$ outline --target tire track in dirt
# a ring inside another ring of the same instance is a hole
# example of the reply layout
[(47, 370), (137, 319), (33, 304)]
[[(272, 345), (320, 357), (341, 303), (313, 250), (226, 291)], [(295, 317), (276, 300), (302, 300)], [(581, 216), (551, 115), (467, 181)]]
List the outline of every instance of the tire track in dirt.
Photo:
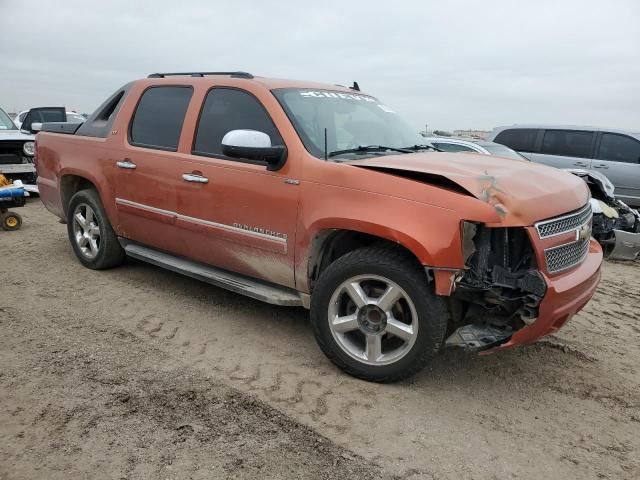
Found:
[[(271, 307), (150, 266), (132, 262), (120, 268), (103, 272), (86, 271), (74, 260), (64, 234), (64, 226), (51, 225), (47, 241), (37, 241), (38, 251), (18, 244), (16, 253), (37, 262), (46, 257), (56, 271), (56, 279), (35, 267), (21, 285), (11, 285), (12, 291), (45, 292), (53, 315), (79, 311), (92, 325), (114, 325), (215, 378), (254, 395), (370, 459), (375, 459), (400, 477), (415, 478), (432, 471), (437, 478), (481, 477), (564, 478), (590, 477), (595, 473), (618, 478), (633, 478), (640, 470), (639, 441), (637, 431), (639, 376), (636, 322), (640, 283), (634, 280), (636, 273), (626, 265), (605, 265), (603, 286), (589, 306), (550, 340), (554, 345), (540, 344), (483, 358), (452, 351), (438, 357), (429, 368), (412, 380), (394, 385), (372, 385), (350, 378), (335, 369), (315, 346), (305, 310)], [(532, 455), (545, 457), (545, 465), (531, 465)], [(619, 320), (612, 316), (612, 308), (622, 312)], [(612, 447), (618, 456), (605, 454)]]

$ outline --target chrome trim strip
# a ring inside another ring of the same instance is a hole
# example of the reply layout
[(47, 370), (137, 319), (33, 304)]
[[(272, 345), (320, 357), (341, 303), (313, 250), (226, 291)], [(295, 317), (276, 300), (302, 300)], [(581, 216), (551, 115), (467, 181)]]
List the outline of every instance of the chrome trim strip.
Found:
[(128, 206), (155, 213), (162, 215), (171, 217), (175, 217), (177, 213), (170, 211), (142, 204), (128, 200), (119, 198), (115, 198), (116, 204), (119, 204)]
[(171, 211), (161, 209), (120, 198), (116, 198), (116, 203), (153, 212), (162, 215), (166, 215), (176, 217), (176, 219), (211, 227), (218, 228), (235, 233), (240, 233), (245, 235), (272, 241), (276, 241), (283, 244), (287, 245), (287, 239), (262, 233), (236, 227), (231, 225), (223, 224), (181, 214)]
[(222, 229), (236, 233), (240, 233), (255, 237), (273, 241), (274, 240), (284, 244), (287, 244), (287, 239), (262, 233), (236, 227), (231, 225), (223, 224), (180, 214), (177, 214), (177, 219), (194, 223)]
[(577, 226), (567, 230), (549, 235), (542, 236), (540, 232), (540, 227), (548, 224), (553, 223), (569, 218), (582, 215), (586, 210), (591, 210), (591, 204), (587, 203), (586, 205), (577, 211), (561, 216), (546, 220), (541, 221), (534, 224), (537, 232), (540, 239), (550, 238), (567, 233), (580, 228), (591, 221), (591, 217), (585, 222)]

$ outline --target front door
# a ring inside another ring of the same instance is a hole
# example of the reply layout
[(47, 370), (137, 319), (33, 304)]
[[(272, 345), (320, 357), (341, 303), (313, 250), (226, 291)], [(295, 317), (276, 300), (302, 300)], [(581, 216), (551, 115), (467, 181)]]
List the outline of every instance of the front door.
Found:
[(229, 131), (239, 129), (257, 130), (269, 134), (272, 145), (284, 145), (283, 139), (266, 110), (257, 98), (244, 90), (216, 87), (207, 93), (196, 129), (192, 155), (185, 155), (181, 162), (182, 178), (176, 199), (176, 225), (182, 228), (181, 255), (212, 265), (285, 286), (294, 287), (294, 247), (299, 189), (295, 175), (299, 166), (290, 158), (279, 171), (268, 171), (264, 163), (227, 157), (222, 152), (221, 138)]

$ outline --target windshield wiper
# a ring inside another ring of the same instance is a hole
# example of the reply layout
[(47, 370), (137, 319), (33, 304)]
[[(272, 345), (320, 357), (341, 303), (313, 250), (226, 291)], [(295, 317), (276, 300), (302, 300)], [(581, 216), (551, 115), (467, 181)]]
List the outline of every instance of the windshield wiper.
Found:
[(412, 151), (427, 150), (431, 150), (439, 152), (443, 152), (445, 150), (442, 150), (431, 145), (422, 144), (419, 144), (411, 146), (407, 147), (403, 147), (406, 149)]
[(412, 153), (413, 150), (405, 148), (399, 148), (379, 145), (375, 145), (361, 146), (363, 145), (357, 147), (349, 149), (335, 151), (328, 153), (327, 157), (332, 157), (344, 154), (353, 153), (379, 152), (390, 151), (398, 152), (403, 153)]

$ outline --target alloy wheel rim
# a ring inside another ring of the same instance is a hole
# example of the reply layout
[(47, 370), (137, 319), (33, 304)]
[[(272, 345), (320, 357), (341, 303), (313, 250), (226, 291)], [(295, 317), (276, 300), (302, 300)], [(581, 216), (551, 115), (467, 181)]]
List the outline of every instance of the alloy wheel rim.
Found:
[(99, 252), (101, 235), (100, 227), (97, 220), (94, 210), (87, 204), (81, 203), (75, 209), (73, 215), (73, 232), (76, 243), (83, 256), (89, 259), (95, 258)]
[(337, 288), (331, 298), (328, 310), (328, 319), (330, 330), (339, 347), (347, 354), (362, 363), (379, 366), (391, 364), (403, 358), (411, 349), (415, 343), (418, 333), (418, 318), (416, 309), (408, 294), (396, 283), (384, 277), (375, 275), (360, 275), (348, 279)]

